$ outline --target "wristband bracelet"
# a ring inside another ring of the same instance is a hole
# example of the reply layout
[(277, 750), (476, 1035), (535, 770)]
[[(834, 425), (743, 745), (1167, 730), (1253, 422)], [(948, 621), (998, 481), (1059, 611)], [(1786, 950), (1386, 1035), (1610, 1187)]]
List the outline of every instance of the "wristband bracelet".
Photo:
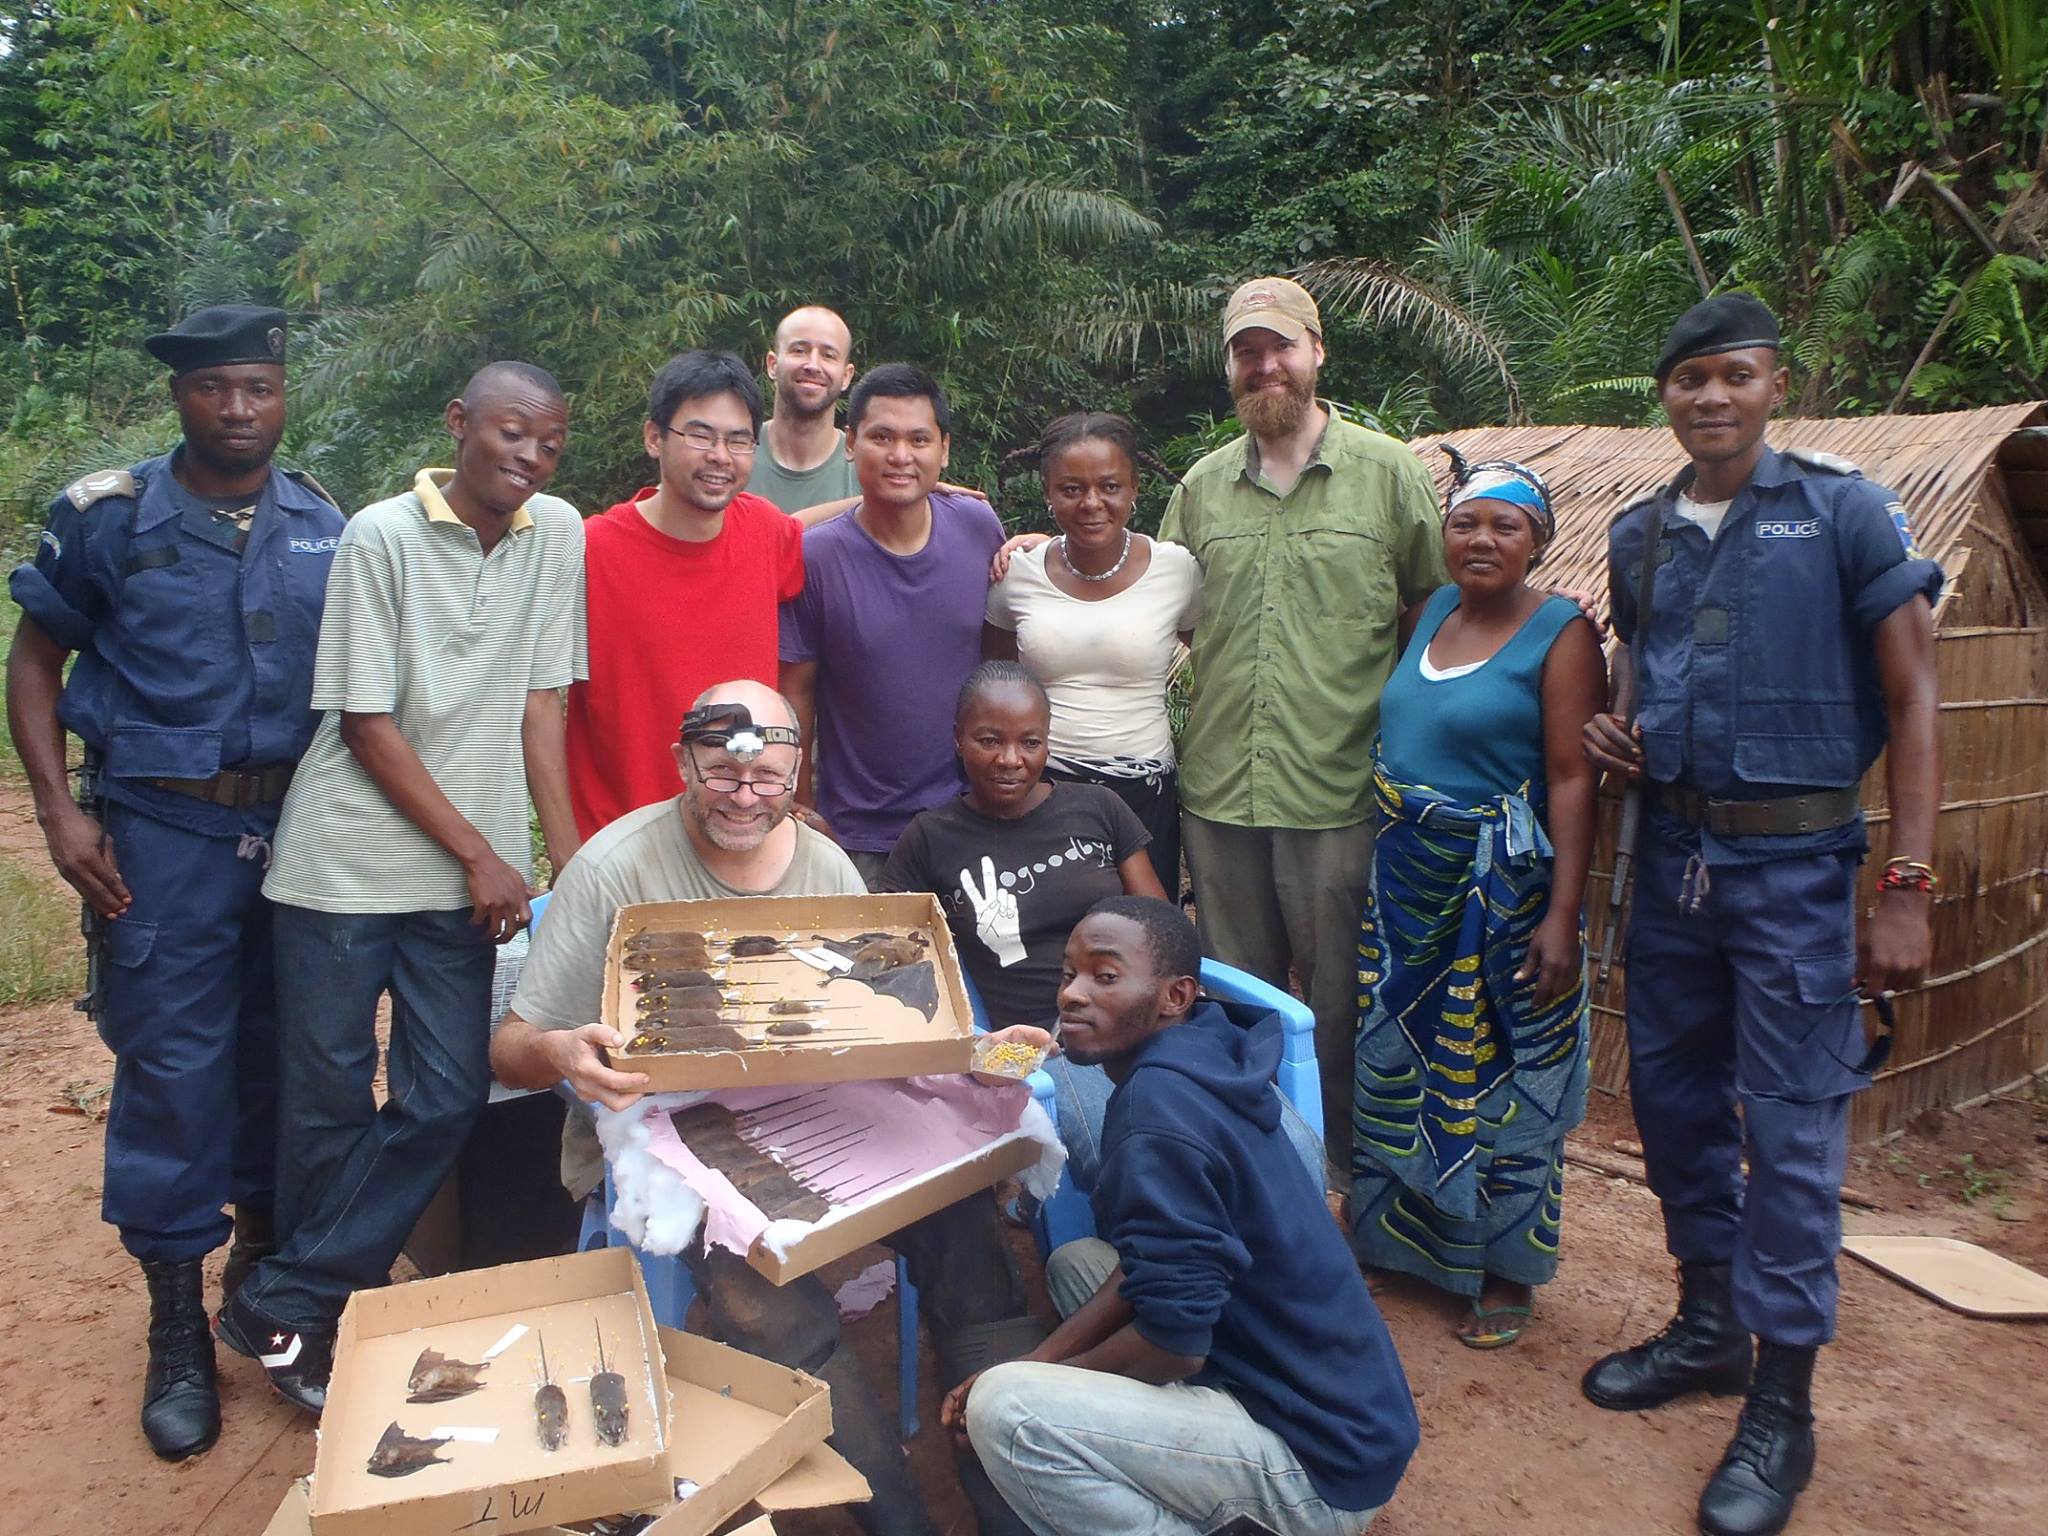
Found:
[(1909, 890), (1932, 893), (1938, 885), (1937, 877), (1927, 865), (1907, 862), (1887, 865), (1876, 882), (1876, 891)]

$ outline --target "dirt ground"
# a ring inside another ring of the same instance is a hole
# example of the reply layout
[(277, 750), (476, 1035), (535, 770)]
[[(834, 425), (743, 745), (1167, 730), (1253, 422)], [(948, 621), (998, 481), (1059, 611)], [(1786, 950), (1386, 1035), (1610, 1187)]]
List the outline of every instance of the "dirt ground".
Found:
[[(61, 1003), (0, 1014), (0, 1050), (12, 1064), (0, 1086), (0, 1448), (0, 1536), (257, 1536), (292, 1478), (312, 1467), (313, 1424), (268, 1394), (255, 1365), (221, 1351), (225, 1433), (212, 1452), (175, 1468), (152, 1459), (136, 1426), (146, 1305), (140, 1274), (98, 1217), (103, 1125), (71, 1103), (107, 1083), (110, 1061), (82, 1017)], [(1564, 1263), (1523, 1343), (1501, 1354), (1476, 1354), (1455, 1343), (1449, 1305), (1417, 1289), (1396, 1288), (1381, 1298), (1420, 1404), (1423, 1447), (1374, 1536), (1610, 1536), (1690, 1533), (1695, 1496), (1733, 1428), (1734, 1402), (1686, 1403), (1645, 1415), (1605, 1414), (1579, 1396), (1576, 1380), (1590, 1359), (1661, 1327), (1673, 1287), (1654, 1200), (1638, 1183), (1572, 1168), (1568, 1174)], [(1977, 1322), (1939, 1308), (1845, 1257), (1839, 1342), (1824, 1354), (1817, 1381), (1822, 1460), (1792, 1530), (1800, 1536), (1951, 1532), (2011, 1536), (2040, 1532), (2048, 1502), (2048, 1325)], [(1856, 1153), (1850, 1183), (1885, 1208), (1846, 1212), (1850, 1231), (1956, 1235), (2048, 1272), (2048, 1101), (2014, 1098), (1928, 1118), (1904, 1139)], [(939, 1431), (927, 1349), (925, 1425), (912, 1451), (947, 1531), (972, 1535)], [(1601, 1100), (1577, 1141), (1584, 1151), (1625, 1165), (1615, 1146), (1635, 1135), (1624, 1104)], [(894, 1306), (885, 1306), (853, 1330), (883, 1383), (894, 1382)], [(838, 1536), (856, 1529), (842, 1513), (780, 1519), (794, 1536)], [(0, 805), (0, 852), (40, 853), (34, 830)]]

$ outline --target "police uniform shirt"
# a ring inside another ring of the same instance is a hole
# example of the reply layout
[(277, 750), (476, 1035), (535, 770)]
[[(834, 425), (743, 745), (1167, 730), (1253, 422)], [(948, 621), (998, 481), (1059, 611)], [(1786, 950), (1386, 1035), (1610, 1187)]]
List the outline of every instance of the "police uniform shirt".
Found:
[[(201, 834), (223, 836), (263, 830), (275, 819), (277, 805), (236, 811), (155, 786), (153, 777), (207, 779), (223, 770), (294, 763), (310, 743), (317, 719), (310, 706), (314, 658), (327, 577), (343, 527), (342, 513), (321, 493), (289, 472), (274, 471), (256, 498), (197, 498), (175, 479), (176, 452), (128, 468), (87, 476), (55, 500), (33, 558), (12, 572), (9, 591), (25, 613), (59, 645), (77, 654), (58, 706), (61, 723), (102, 757), (104, 794), (153, 817)], [(216, 514), (249, 508), (249, 527)]]
[[(1896, 495), (1832, 456), (1767, 450), (1747, 486), (1735, 497), (1716, 538), (1677, 514), (1676, 499), (1692, 482), (1690, 468), (1671, 485), (1624, 510), (1609, 532), (1610, 609), (1616, 635), (1630, 646), (1639, 692), (1638, 712), (1647, 777), (1655, 783), (1685, 785), (1717, 799), (1756, 800), (1856, 785), (1884, 747), (1886, 725), (1871, 636), (1877, 624), (1917, 594), (1938, 600), (1943, 573), (1914, 547), (1905, 509)], [(1749, 863), (1826, 851), (1864, 851), (1867, 843), (1860, 817), (1841, 827), (1801, 834), (1723, 838), (1702, 832), (1702, 849), (1710, 863)], [(1638, 636), (1636, 606), (1640, 568), (1653, 519), (1661, 518), (1649, 634)], [(1671, 832), (1683, 826), (1653, 804), (1653, 814)]]

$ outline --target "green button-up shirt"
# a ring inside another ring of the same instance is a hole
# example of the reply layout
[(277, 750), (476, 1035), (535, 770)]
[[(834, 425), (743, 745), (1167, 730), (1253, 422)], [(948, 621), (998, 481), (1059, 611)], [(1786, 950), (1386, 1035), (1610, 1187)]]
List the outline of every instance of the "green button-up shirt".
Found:
[(1332, 415), (1328, 428), (1296, 484), (1282, 496), (1262, 477), (1248, 436), (1203, 457), (1171, 498), (1160, 535), (1194, 551), (1204, 575), (1204, 609), (1193, 639), (1194, 691), (1191, 715), (1180, 744), (1180, 793), (1184, 808), (1205, 819), (1239, 826), (1322, 829), (1353, 825), (1369, 815), (1370, 751), (1377, 731), (1380, 696), (1396, 656), (1399, 613), (1446, 582), (1436, 491), (1427, 470), (1403, 443)]

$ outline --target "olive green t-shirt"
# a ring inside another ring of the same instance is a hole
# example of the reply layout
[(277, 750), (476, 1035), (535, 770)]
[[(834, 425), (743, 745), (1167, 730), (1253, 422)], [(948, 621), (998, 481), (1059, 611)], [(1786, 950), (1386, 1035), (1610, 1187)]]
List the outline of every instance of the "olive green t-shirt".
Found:
[[(865, 894), (865, 885), (845, 854), (830, 840), (799, 823), (792, 862), (776, 885), (763, 893), (734, 890), (706, 870), (687, 837), (678, 799), (641, 807), (610, 824), (585, 843), (556, 880), (546, 910), (532, 932), (530, 949), (510, 1003), (510, 1011), (540, 1029), (570, 1029), (599, 1021), (607, 944), (618, 908), (627, 904), (750, 896)], [(589, 1110), (577, 1105), (570, 1110), (563, 1131), (561, 1169), (564, 1186), (578, 1200), (598, 1185), (603, 1173), (602, 1156)]]
[(1241, 437), (1199, 460), (1170, 501), (1159, 536), (1190, 548), (1203, 571), (1203, 611), (1192, 641), (1194, 691), (1190, 716), (1178, 748), (1182, 808), (1205, 819), (1237, 826), (1324, 829), (1357, 824), (1370, 813), (1371, 748), (1377, 733), (1379, 698), (1396, 656), (1399, 614), (1446, 582), (1435, 486), (1419, 459), (1403, 443), (1334, 415), (1297, 483), (1283, 497), (1259, 474), (1249, 437)]
[(808, 507), (860, 494), (853, 466), (846, 454), (844, 432), (838, 433), (833, 450), (822, 463), (806, 471), (790, 471), (776, 461), (764, 434), (745, 489), (768, 500), (784, 512), (792, 515)]

